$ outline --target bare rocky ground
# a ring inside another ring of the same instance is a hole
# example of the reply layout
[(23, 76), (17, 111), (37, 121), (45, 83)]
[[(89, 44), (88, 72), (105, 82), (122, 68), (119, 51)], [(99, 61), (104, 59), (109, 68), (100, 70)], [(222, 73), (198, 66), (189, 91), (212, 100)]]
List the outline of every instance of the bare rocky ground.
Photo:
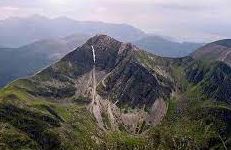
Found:
[(116, 103), (112, 103), (112, 102), (108, 100), (103, 100), (98, 94), (94, 103), (89, 104), (88, 108), (91, 113), (93, 114), (97, 121), (100, 128), (106, 131), (107, 130), (111, 130), (113, 131), (120, 130), (121, 126), (128, 132), (134, 134), (140, 134), (146, 131), (149, 128), (143, 129), (142, 129), (144, 125), (152, 126), (153, 127), (159, 124), (164, 117), (167, 111), (167, 104), (162, 99), (158, 100), (156, 100), (152, 107), (151, 112), (149, 113), (145, 111), (143, 110), (145, 109), (133, 109), (129, 111), (131, 112), (125, 112), (116, 105)]

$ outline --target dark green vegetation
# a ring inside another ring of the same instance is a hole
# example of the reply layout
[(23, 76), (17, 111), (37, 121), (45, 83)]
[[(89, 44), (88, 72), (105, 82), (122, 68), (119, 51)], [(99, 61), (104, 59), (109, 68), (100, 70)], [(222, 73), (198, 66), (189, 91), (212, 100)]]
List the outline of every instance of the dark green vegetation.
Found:
[(33, 149), (74, 149), (74, 147), (78, 147), (80, 149), (87, 149), (93, 147), (94, 143), (91, 139), (93, 135), (97, 136), (97, 127), (95, 123), (93, 118), (83, 105), (54, 103), (54, 102), (40, 98), (36, 98), (28, 94), (24, 89), (20, 89), (16, 86), (11, 86), (1, 91), (1, 105), (0, 109), (1, 121), (1, 149), (26, 149), (24, 148)]
[[(159, 57), (140, 50), (131, 44), (124, 44), (102, 34), (91, 39), (81, 47), (67, 55), (57, 63), (47, 68), (38, 74), (27, 79), (18, 80), (3, 88), (0, 92), (0, 149), (111, 149), (220, 149), (229, 149), (231, 146), (231, 95), (231, 68), (227, 65), (221, 62), (215, 62), (196, 60), (190, 57), (175, 59)], [(148, 113), (152, 105), (158, 98), (163, 98), (168, 106), (167, 112), (161, 123), (156, 126), (151, 126), (144, 122), (141, 126), (141, 131), (134, 134), (126, 131), (122, 125), (118, 130), (110, 130), (111, 123), (108, 119), (108, 114), (103, 114), (103, 120), (108, 127), (106, 132), (97, 126), (97, 122), (93, 115), (88, 111), (87, 106), (91, 101), (91, 96), (89, 90), (91, 83), (89, 83), (93, 62), (91, 49), (90, 45), (94, 45), (96, 52), (96, 75), (98, 83), (97, 92), (102, 98), (112, 101), (118, 101), (117, 105), (128, 112), (144, 107)]]

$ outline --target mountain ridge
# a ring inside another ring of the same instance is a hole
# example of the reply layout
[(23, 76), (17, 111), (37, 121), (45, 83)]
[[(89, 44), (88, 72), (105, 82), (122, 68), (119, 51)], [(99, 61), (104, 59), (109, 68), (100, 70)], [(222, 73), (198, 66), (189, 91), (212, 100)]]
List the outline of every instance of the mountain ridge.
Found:
[(0, 74), (0, 87), (4, 86), (5, 85), (9, 82), (18, 78), (25, 76), (31, 75), (45, 67), (57, 61), (67, 53), (71, 51), (82, 44), (88, 39), (88, 35), (78, 34), (77, 34), (66, 37), (67, 38), (49, 39), (35, 42), (29, 45), (26, 45), (22, 47), (18, 48), (1, 48), (0, 51), (0, 62), (1, 69)]
[(139, 40), (133, 42), (133, 43), (141, 48), (145, 49), (154, 54), (164, 57), (175, 57), (175, 58), (179, 57), (183, 57), (187, 56), (193, 52), (195, 50), (203, 46), (205, 44), (201, 43), (183, 42), (177, 42), (169, 40), (166, 39), (159, 36), (149, 36), (142, 38)]
[[(231, 68), (223, 62), (209, 62), (201, 60), (196, 60), (191, 57), (175, 58), (168, 58), (157, 56), (142, 50), (132, 44), (120, 42), (106, 35), (97, 35), (90, 39), (84, 44), (65, 56), (61, 60), (29, 78), (17, 80), (0, 90), (0, 127), (8, 126), (1, 133), (5, 137), (2, 141), (4, 149), (12, 146), (12, 149), (18, 148), (39, 149), (158, 149), (198, 149), (205, 149), (230, 147), (231, 107), (230, 102)], [(96, 102), (92, 102), (94, 72), (96, 77)], [(91, 45), (95, 48), (96, 62), (94, 65)], [(16, 141), (14, 146), (10, 145), (9, 142)], [(12, 133), (14, 138), (10, 138), (9, 133)]]
[(216, 41), (206, 45), (205, 46), (200, 48), (191, 54), (192, 57), (196, 59), (206, 59), (208, 61), (221, 61), (229, 65), (231, 65), (231, 40), (229, 39), (223, 39), (225, 40)]

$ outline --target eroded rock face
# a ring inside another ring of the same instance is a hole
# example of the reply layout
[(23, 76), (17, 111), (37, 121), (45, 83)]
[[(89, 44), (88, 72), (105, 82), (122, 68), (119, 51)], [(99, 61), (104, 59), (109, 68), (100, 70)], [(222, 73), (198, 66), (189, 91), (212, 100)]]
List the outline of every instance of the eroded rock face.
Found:
[(139, 64), (135, 62), (130, 62), (124, 66), (119, 67), (114, 70), (113, 71), (105, 80), (103, 86), (102, 84), (99, 92), (104, 98), (109, 97), (114, 101), (118, 101), (119, 106), (120, 105), (127, 105), (131, 107), (140, 107), (140, 108), (144, 106), (151, 107), (155, 100), (161, 97), (161, 98), (165, 98), (169, 97), (172, 91), (171, 87), (165, 86), (162, 85), (157, 77), (151, 73), (145, 68)]
[(118, 105), (117, 107), (117, 103), (118, 102), (114, 103), (108, 100), (103, 99), (98, 95), (96, 96), (97, 102), (93, 104), (88, 105), (88, 108), (95, 117), (100, 128), (105, 131), (108, 130), (116, 131), (117, 130), (126, 131), (133, 134), (139, 134), (144, 132), (151, 127), (155, 126), (159, 124), (166, 114), (168, 108), (166, 103), (163, 99), (159, 99), (155, 101), (151, 108), (150, 112), (145, 111), (144, 106), (143, 108), (129, 109), (121, 109)]

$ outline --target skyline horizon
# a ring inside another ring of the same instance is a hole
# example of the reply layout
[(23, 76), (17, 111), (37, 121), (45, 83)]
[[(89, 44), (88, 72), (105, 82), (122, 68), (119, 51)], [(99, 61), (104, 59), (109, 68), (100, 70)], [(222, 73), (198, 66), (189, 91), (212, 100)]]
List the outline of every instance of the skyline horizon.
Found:
[[(227, 39), (231, 39), (231, 37), (229, 38), (223, 38), (211, 39), (213, 38), (206, 40), (201, 40), (196, 41), (188, 39), (185, 39), (178, 36), (166, 35), (162, 33), (157, 33), (146, 31), (145, 30), (145, 29), (140, 28), (132, 24), (130, 24), (122, 22), (112, 22), (97, 20), (78, 20), (78, 19), (67, 16), (62, 15), (58, 16), (53, 16), (55, 17), (48, 16), (41, 14), (30, 14), (32, 15), (22, 16), (10, 16), (6, 18), (2, 19), (0, 17), (0, 22), (3, 22), (12, 19), (30, 19), (34, 17), (47, 19), (51, 20), (60, 19), (67, 19), (79, 22), (84, 22), (101, 23), (110, 24), (123, 25), (127, 25), (139, 30), (143, 32), (149, 36), (156, 36), (170, 41), (182, 43), (186, 42), (199, 43), (209, 43), (221, 40)], [(80, 33), (82, 32), (76, 32), (76, 34)], [(64, 35), (63, 39), (65, 37)], [(99, 34), (101, 34), (100, 32)]]

